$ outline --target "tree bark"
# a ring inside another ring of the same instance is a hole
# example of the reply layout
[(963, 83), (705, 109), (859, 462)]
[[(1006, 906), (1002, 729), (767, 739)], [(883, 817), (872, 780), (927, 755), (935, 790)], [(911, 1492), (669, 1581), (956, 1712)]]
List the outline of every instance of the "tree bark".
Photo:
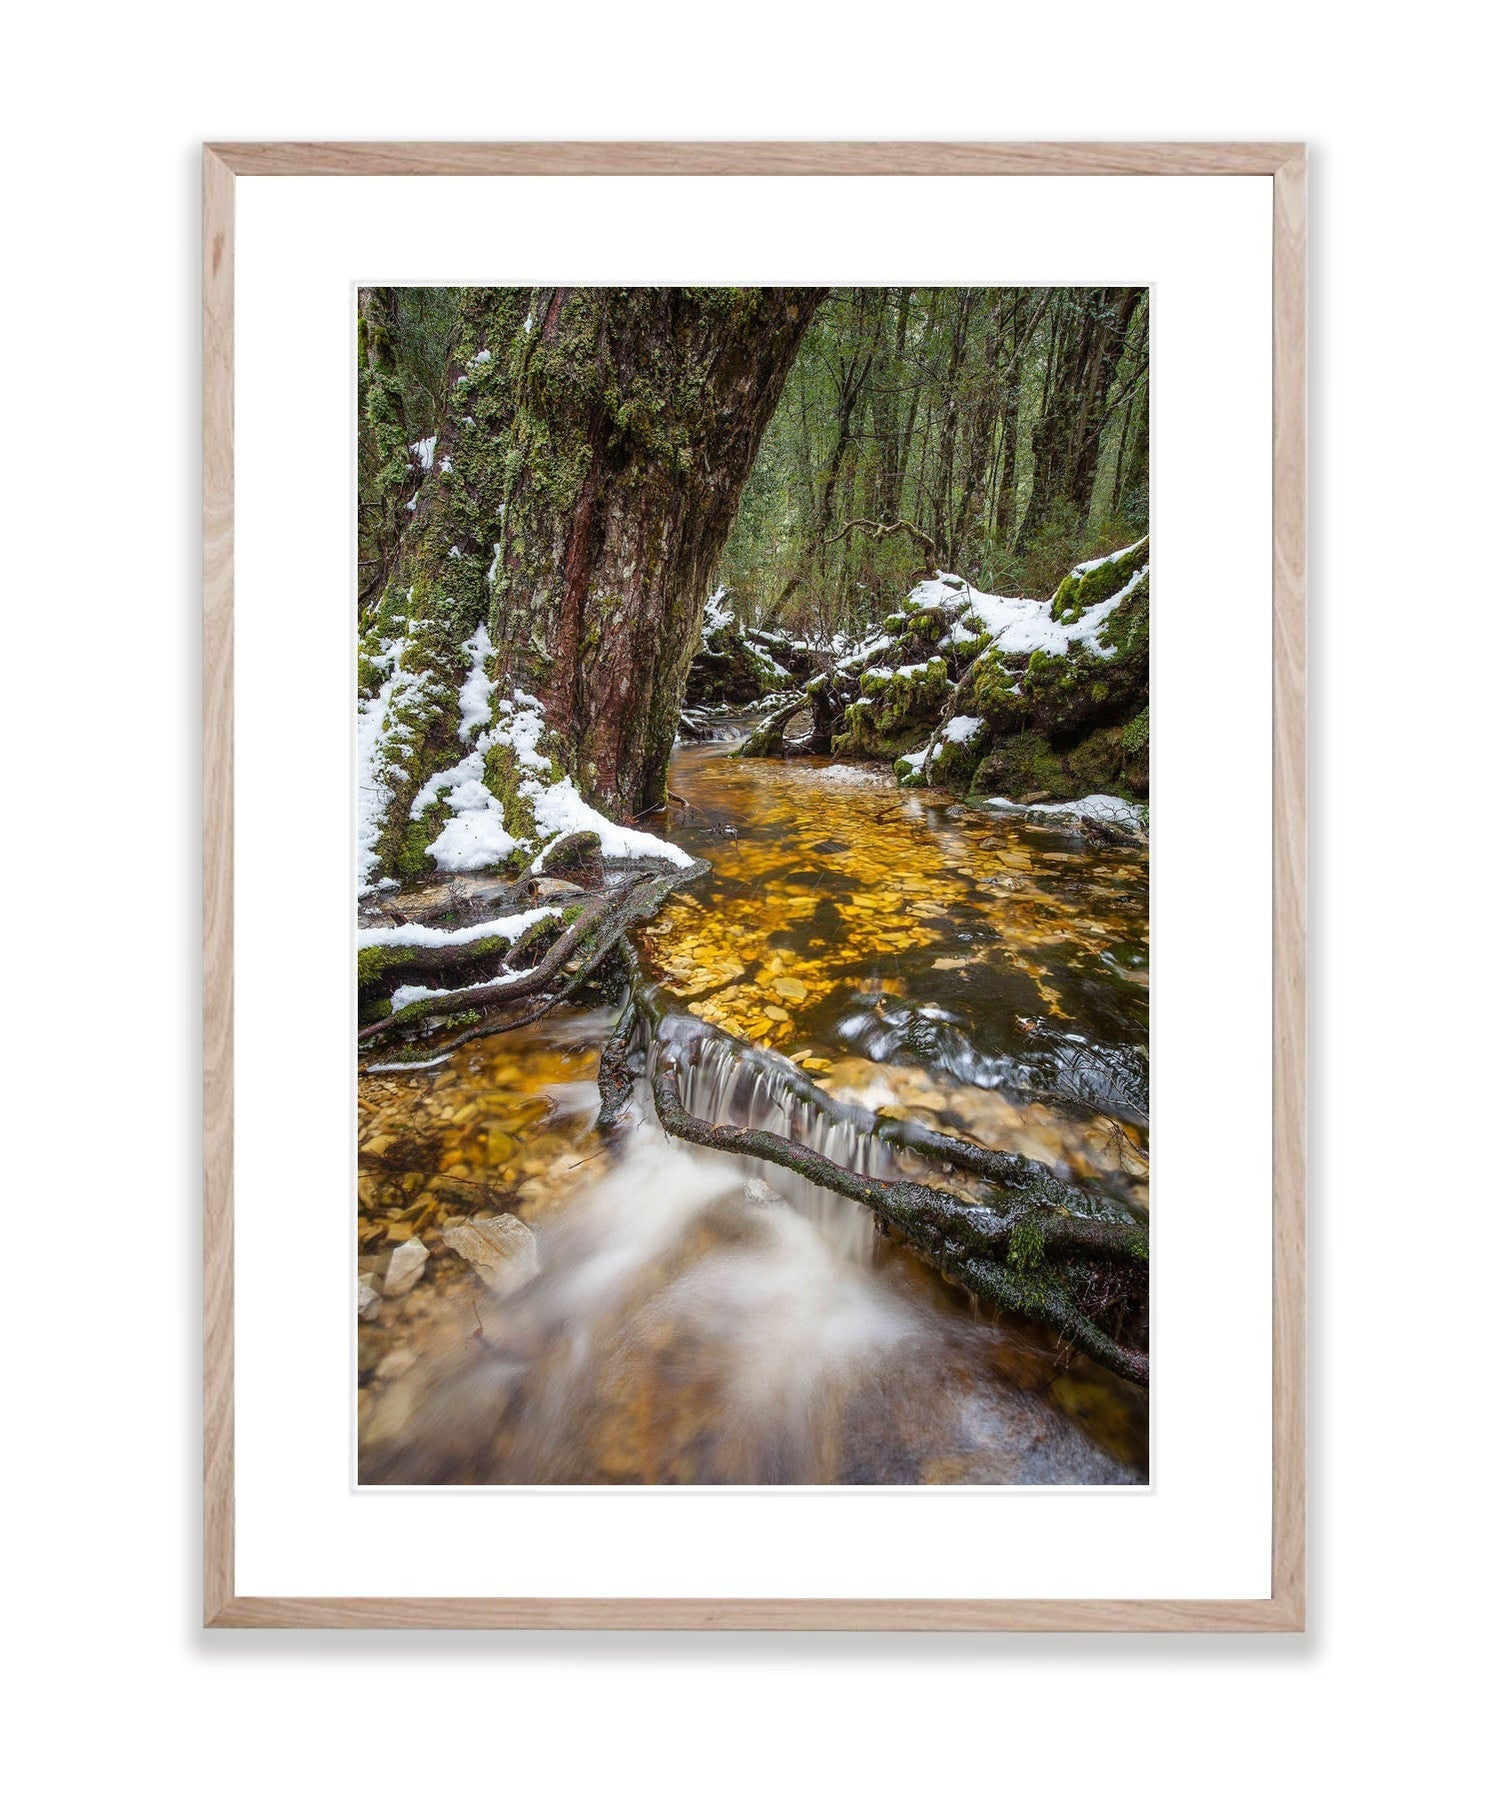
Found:
[[(388, 816), (402, 820), (423, 780), (459, 756), (457, 692), (469, 670), (463, 646), (484, 625), (494, 648), (488, 672), (501, 699), (519, 690), (540, 700), (547, 730), (538, 750), (593, 803), (616, 816), (636, 816), (664, 798), (667, 764), (711, 574), (727, 537), (755, 453), (823, 289), (469, 289), (464, 294), (444, 413), (434, 445), (422, 446), (426, 471), (381, 602), (381, 628), (406, 640), (402, 669), (433, 676), (429, 710), (411, 731), (412, 749), (396, 781)], [(519, 770), (511, 750), (496, 744), (485, 763), (485, 782), (509, 812)], [(421, 854), (386, 852), (385, 863), (412, 873)]]
[(1017, 541), (1022, 548), (1059, 503), (1071, 506), (1079, 523), (1085, 522), (1090, 508), (1104, 428), (1110, 415), (1110, 397), (1115, 375), (1127, 345), (1130, 324), (1146, 290), (1136, 288), (1086, 290), (1077, 296), (1059, 323), (1042, 411), (1033, 433), (1034, 470), (1030, 497)]

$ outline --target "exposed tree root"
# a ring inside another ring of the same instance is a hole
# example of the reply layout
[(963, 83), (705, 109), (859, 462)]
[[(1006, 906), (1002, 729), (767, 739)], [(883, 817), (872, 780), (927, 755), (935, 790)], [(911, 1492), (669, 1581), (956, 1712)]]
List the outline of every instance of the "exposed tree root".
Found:
[(601, 1104), (596, 1127), (601, 1135), (608, 1136), (617, 1128), (633, 1094), (634, 1080), (628, 1064), (630, 1051), (636, 1030), (636, 1010), (633, 995), (629, 995), (611, 1034), (602, 1049), (597, 1080), (601, 1099)]
[[(480, 987), (416, 1002), (359, 1033), (363, 1041), (476, 1009), (488, 1016), (432, 1047), (439, 1062), (467, 1042), (534, 1022), (571, 995), (613, 958), (623, 961), (630, 997), (600, 1056), (600, 1132), (616, 1129), (633, 1095), (632, 1052), (643, 1039), (647, 1047), (648, 1082), (657, 1117), (668, 1134), (704, 1147), (769, 1162), (864, 1206), (947, 1278), (994, 1308), (1043, 1321), (1065, 1342), (1133, 1383), (1148, 1384), (1149, 1362), (1144, 1337), (1148, 1229), (1109, 1201), (1063, 1183), (1031, 1160), (833, 1099), (791, 1064), (743, 1043), (698, 1018), (647, 977), (626, 932), (656, 912), (672, 890), (706, 873), (706, 863), (689, 868), (649, 870), (580, 900), (538, 932), (520, 938), (506, 959), (509, 964), (551, 935), (541, 959)], [(941, 1186), (856, 1173), (789, 1135), (700, 1119), (685, 1104), (682, 1078), (706, 1045), (719, 1042), (750, 1064), (762, 1064), (787, 1102), (788, 1129), (795, 1131), (794, 1109), (921, 1158), (946, 1173), (961, 1169), (997, 1196), (979, 1202)]]
[[(847, 1169), (815, 1150), (772, 1131), (706, 1122), (687, 1109), (682, 1092), (683, 1075), (704, 1043), (724, 1039), (742, 1056), (772, 1061), (696, 1018), (645, 977), (629, 945), (624, 947), (631, 974), (631, 1001), (600, 1059), (601, 1128), (612, 1128), (629, 1096), (628, 1051), (639, 1021), (652, 1038), (649, 1084), (658, 1118), (668, 1134), (700, 1146), (770, 1162), (867, 1207), (952, 1282), (1000, 1309), (1040, 1320), (1059, 1332), (1065, 1341), (1131, 1382), (1148, 1385), (1148, 1353), (1120, 1336), (1136, 1334), (1143, 1321), (1144, 1272), (1149, 1261), (1146, 1226), (1115, 1216), (1092, 1216), (1074, 1209), (1083, 1196), (1023, 1157), (992, 1151), (908, 1121), (890, 1120), (831, 1098), (787, 1064), (774, 1072), (784, 1091), (821, 1115), (951, 1168), (961, 1166), (1004, 1194), (1003, 1205), (978, 1204), (946, 1189), (906, 1179), (884, 1179)], [(1104, 1314), (1118, 1314), (1125, 1329), (1112, 1336), (1099, 1322)]]
[[(579, 901), (556, 918), (540, 921), (519, 937), (505, 960), (506, 972), (492, 981), (418, 1000), (360, 1029), (358, 1039), (362, 1044), (392, 1031), (476, 1012), (499, 1012), (502, 1016), (486, 1018), (436, 1046), (442, 1060), (466, 1043), (536, 1022), (579, 988), (598, 971), (632, 925), (653, 915), (672, 890), (707, 873), (707, 863), (695, 862), (688, 868), (653, 869), (635, 873), (618, 885)], [(525, 969), (508, 966), (550, 932), (556, 932), (540, 960)], [(523, 1011), (513, 1010), (519, 1000), (536, 1001)]]

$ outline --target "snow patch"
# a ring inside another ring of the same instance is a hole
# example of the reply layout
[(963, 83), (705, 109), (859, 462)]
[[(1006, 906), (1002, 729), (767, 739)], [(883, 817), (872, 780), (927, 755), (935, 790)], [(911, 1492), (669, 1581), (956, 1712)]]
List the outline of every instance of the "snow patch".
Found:
[(478, 779), (470, 779), (448, 793), (447, 802), (453, 814), (426, 853), (444, 872), (468, 872), (495, 866), (521, 845), (506, 829), (502, 805)]
[(1070, 572), (1074, 576), (1081, 577), (1097, 569), (1126, 558), (1141, 548), (1147, 540), (1143, 538), (1122, 549), (1091, 561), (1076, 565)]
[(502, 937), (512, 944), (534, 923), (559, 914), (560, 907), (544, 906), (520, 913), (491, 919), (481, 923), (444, 930), (437, 927), (411, 923), (361, 929), (358, 933), (358, 948), (388, 945), (438, 948), (460, 945), (488, 937)]
[[(1117, 654), (1114, 646), (1103, 643), (1101, 632), (1108, 618), (1148, 575), (1148, 564), (1139, 570), (1115, 593), (1089, 607), (1069, 624), (1051, 617), (1051, 601), (985, 594), (958, 577), (941, 574), (916, 586), (907, 598), (907, 610), (938, 608), (951, 611), (956, 600), (959, 614), (948, 630), (950, 643), (971, 642), (974, 634), (962, 620), (970, 612), (1001, 654), (1029, 654), (1039, 651), (1059, 656), (1078, 645), (1105, 661)], [(1107, 557), (1076, 567), (1075, 575), (1122, 559), (1140, 547), (1138, 543)]]
[(503, 986), (520, 979), (523, 974), (530, 971), (520, 970), (500, 975), (492, 979), (469, 984), (455, 988), (434, 988), (416, 985), (409, 985), (396, 988), (390, 997), (391, 1012), (398, 1012), (407, 1005), (423, 1000), (441, 997), (456, 998), (482, 990)]
[(486, 666), (494, 650), (486, 625), (482, 623), (463, 646), (470, 659), (470, 670), (459, 693), (460, 720), (458, 734), (460, 741), (467, 742), (475, 730), (490, 723), (492, 697), (496, 684), (487, 675)]
[(649, 833), (616, 824), (587, 804), (568, 776), (546, 788), (535, 782), (522, 783), (521, 791), (531, 797), (538, 827), (548, 838), (576, 831), (596, 831), (599, 836), (603, 856), (618, 859), (659, 858), (684, 868), (692, 866), (692, 857), (678, 846)]
[(1131, 829), (1139, 829), (1143, 822), (1143, 807), (1109, 794), (1094, 794), (1074, 801), (1050, 802), (1025, 805), (1000, 797), (992, 798), (982, 802), (997, 811), (1087, 818)]
[(450, 1060), (451, 1051), (435, 1058), (419, 1062), (403, 1063), (404, 1062), (372, 1064), (359, 1071), (364, 1074), (405, 1074), (428, 1070), (444, 1065)]
[(733, 613), (728, 601), (728, 589), (721, 584), (709, 597), (705, 607), (703, 622), (703, 640), (705, 645), (709, 634), (733, 623)]

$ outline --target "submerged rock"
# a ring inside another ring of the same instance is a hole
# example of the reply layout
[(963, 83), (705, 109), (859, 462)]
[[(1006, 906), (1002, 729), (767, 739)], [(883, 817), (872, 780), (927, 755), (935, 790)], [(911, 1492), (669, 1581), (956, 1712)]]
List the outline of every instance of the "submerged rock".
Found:
[(371, 1320), (379, 1314), (381, 1297), (380, 1290), (369, 1276), (361, 1275), (358, 1280), (356, 1291), (356, 1302), (357, 1314), (362, 1319)]
[(443, 1230), (443, 1242), (467, 1261), (480, 1276), (492, 1293), (503, 1297), (526, 1285), (539, 1271), (539, 1257), (534, 1235), (524, 1223), (509, 1214), (450, 1222)]
[(392, 1255), (383, 1283), (384, 1295), (389, 1298), (399, 1298), (410, 1292), (422, 1275), (429, 1255), (426, 1245), (418, 1238), (414, 1237), (398, 1245)]

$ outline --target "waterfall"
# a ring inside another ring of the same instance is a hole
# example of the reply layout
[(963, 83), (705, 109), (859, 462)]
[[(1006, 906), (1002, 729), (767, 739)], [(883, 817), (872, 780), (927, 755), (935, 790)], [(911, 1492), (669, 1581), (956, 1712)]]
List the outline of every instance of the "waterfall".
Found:
[[(722, 1040), (710, 1037), (699, 1040), (683, 1071), (682, 1098), (689, 1110), (706, 1122), (774, 1132), (854, 1172), (881, 1177), (895, 1174), (894, 1158), (886, 1145), (848, 1120), (831, 1120), (797, 1096), (771, 1057), (745, 1052)], [(760, 1178), (816, 1227), (836, 1253), (849, 1260), (868, 1262), (874, 1258), (874, 1215), (856, 1202), (822, 1188), (799, 1174), (746, 1158), (739, 1158), (747, 1178)]]

